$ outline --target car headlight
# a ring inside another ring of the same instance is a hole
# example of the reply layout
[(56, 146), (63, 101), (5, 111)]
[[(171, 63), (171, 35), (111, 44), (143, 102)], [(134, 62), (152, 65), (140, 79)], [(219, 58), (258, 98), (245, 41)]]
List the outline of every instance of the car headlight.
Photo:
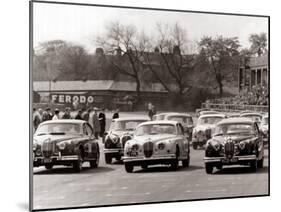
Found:
[(139, 149), (139, 145), (137, 144), (133, 144), (135, 145), (132, 145), (131, 149), (135, 151), (138, 151)]
[(208, 143), (208, 145), (212, 146), (217, 152), (220, 148), (220, 146), (221, 146), (219, 141), (212, 139), (214, 140), (210, 140)]
[(253, 139), (249, 139), (241, 141), (240, 141), (238, 145), (240, 146), (238, 147), (242, 150), (245, 149), (245, 148), (247, 144), (251, 144), (253, 141)]
[(165, 147), (165, 143), (162, 142), (157, 145), (157, 146), (159, 150), (163, 150)]
[(62, 143), (58, 143), (57, 145), (60, 150), (64, 150), (66, 147), (66, 143), (64, 142), (60, 142)]

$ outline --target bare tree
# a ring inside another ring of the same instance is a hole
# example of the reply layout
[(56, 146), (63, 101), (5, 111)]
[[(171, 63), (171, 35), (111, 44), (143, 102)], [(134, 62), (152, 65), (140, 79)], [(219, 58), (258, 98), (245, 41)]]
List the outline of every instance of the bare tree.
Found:
[[(158, 23), (156, 26), (157, 31), (157, 35), (155, 40), (156, 48), (154, 54), (149, 53), (145, 54), (148, 68), (154, 76), (163, 86), (168, 92), (175, 92), (181, 96), (185, 94), (192, 88), (191, 77), (191, 73), (194, 67), (194, 55), (190, 54), (188, 56), (187, 39), (187, 34), (184, 28), (177, 23), (171, 26), (172, 25)], [(163, 71), (166, 71), (168, 74), (165, 79), (163, 76)], [(159, 53), (159, 57), (154, 57), (155, 53)], [(155, 66), (155, 59), (158, 60), (158, 64)], [(162, 68), (159, 69), (161, 70), (157, 70), (157, 66)], [(177, 87), (173, 88), (172, 84), (173, 84)]]
[(112, 55), (108, 57), (109, 61), (120, 74), (125, 75), (133, 79), (136, 84), (137, 100), (138, 102), (140, 99), (141, 77), (143, 73), (143, 66), (141, 61), (146, 48), (147, 39), (142, 33), (138, 33), (136, 29), (133, 25), (123, 25), (118, 22), (112, 22), (107, 26), (105, 36), (99, 36), (96, 41), (98, 45), (102, 46), (108, 54)]

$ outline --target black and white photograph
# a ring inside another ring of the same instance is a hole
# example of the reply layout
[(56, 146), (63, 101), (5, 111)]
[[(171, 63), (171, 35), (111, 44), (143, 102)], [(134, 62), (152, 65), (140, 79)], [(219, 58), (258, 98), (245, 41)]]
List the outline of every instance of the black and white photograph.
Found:
[(35, 1), (30, 1), (30, 168), (30, 182), (31, 210), (46, 210), (177, 202), (233, 198), (269, 196), (270, 168), (269, 87), (270, 83), (269, 70), (270, 43), (269, 36), (269, 16), (262, 14), (246, 14), (168, 9), (152, 8), (106, 5)]

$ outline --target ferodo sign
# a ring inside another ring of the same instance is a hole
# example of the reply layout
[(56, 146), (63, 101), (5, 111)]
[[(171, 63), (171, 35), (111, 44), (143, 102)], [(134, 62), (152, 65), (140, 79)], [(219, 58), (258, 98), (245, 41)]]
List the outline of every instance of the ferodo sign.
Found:
[(91, 103), (96, 102), (93, 100), (95, 100), (93, 96), (89, 95), (82, 95), (64, 94), (51, 94), (51, 101), (55, 103), (71, 103), (77, 102), (83, 104), (87, 103)]

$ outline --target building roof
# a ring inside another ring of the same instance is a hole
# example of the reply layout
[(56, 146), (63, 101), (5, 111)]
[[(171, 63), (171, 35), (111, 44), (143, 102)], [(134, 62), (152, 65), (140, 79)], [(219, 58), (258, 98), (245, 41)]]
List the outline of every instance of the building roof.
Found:
[[(115, 91), (136, 91), (136, 83), (134, 82), (115, 81), (111, 80), (90, 80), (86, 81), (55, 81), (57, 82), (51, 81), (34, 81), (33, 84), (33, 90), (39, 92), (49, 92), (50, 89), (52, 92), (71, 91), (110, 91), (108, 90)], [(166, 92), (162, 85), (159, 83), (150, 83), (152, 84), (141, 85), (141, 91), (148, 92)]]

